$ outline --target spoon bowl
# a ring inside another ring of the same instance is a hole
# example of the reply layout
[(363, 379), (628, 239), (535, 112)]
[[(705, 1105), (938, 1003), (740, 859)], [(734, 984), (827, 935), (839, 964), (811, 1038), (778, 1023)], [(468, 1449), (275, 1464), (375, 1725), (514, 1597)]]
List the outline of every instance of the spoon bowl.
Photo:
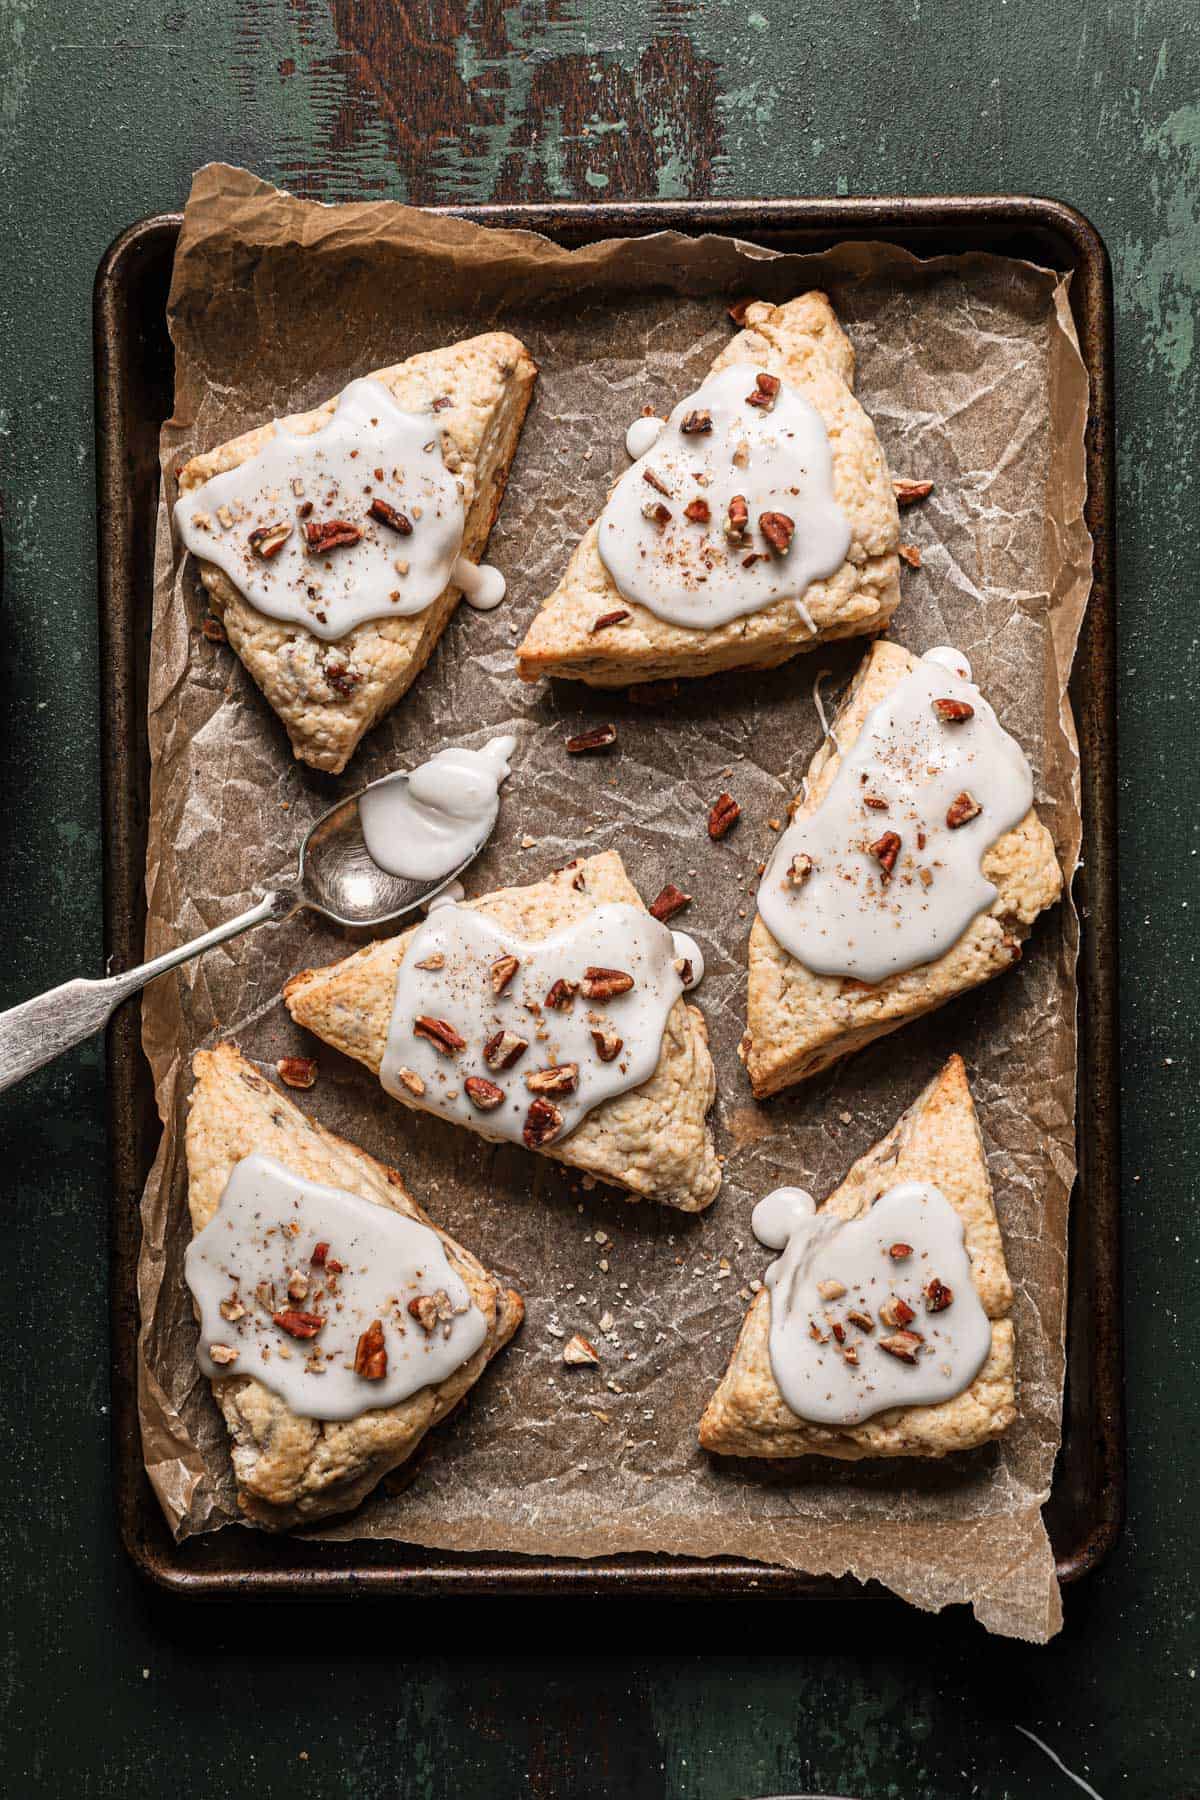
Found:
[[(294, 894), (295, 904), (313, 909), (339, 925), (358, 927), (384, 924), (431, 900), (469, 866), (487, 841), (488, 831), (455, 868), (432, 883), (389, 873), (372, 860), (364, 838), (360, 809), (364, 789), (333, 806), (314, 823), (301, 843)], [(407, 775), (391, 775), (381, 779), (397, 786), (407, 785)]]

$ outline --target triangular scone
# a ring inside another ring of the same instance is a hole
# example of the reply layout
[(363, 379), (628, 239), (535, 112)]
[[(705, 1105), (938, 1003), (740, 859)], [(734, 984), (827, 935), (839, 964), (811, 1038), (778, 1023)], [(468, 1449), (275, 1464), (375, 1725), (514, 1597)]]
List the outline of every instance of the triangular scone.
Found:
[(252, 1066), (231, 1043), (197, 1053), (186, 1139), (191, 1223), (194, 1234), (210, 1222), (236, 1163), (255, 1152), (271, 1156), (301, 1177), (349, 1191), (432, 1226), (485, 1319), (488, 1333), (479, 1350), (440, 1384), (424, 1387), (396, 1406), (368, 1411), (347, 1422), (324, 1422), (296, 1415), (276, 1396), (250, 1377), (234, 1375), (212, 1382), (214, 1394), (229, 1428), (241, 1509), (255, 1524), (280, 1530), (354, 1508), (388, 1472), (408, 1459), (429, 1429), (443, 1419), (475, 1383), (492, 1357), (511, 1337), (523, 1318), (523, 1301), (429, 1219), (404, 1188), (400, 1175), (311, 1120)]
[(729, 1365), (701, 1420), (699, 1435), (702, 1447), (720, 1454), (777, 1458), (816, 1454), (851, 1460), (873, 1457), (937, 1457), (976, 1446), (1002, 1434), (1015, 1419), (1013, 1328), (1008, 1316), (1013, 1297), (982, 1142), (963, 1062), (955, 1055), (882, 1141), (861, 1157), (818, 1211), (851, 1221), (862, 1216), (885, 1191), (903, 1182), (924, 1181), (937, 1187), (962, 1219), (974, 1286), (991, 1327), (991, 1350), (979, 1374), (958, 1396), (927, 1406), (890, 1408), (854, 1426), (830, 1427), (799, 1419), (785, 1404), (772, 1373), (769, 1348), (771, 1294), (765, 1287), (754, 1296)]
[[(342, 771), (363, 735), (401, 698), (426, 663), (462, 595), (453, 584), (419, 614), (365, 621), (334, 642), (324, 642), (302, 626), (267, 616), (244, 598), (222, 570), (200, 558), (201, 579), (232, 646), (287, 729), (296, 758), (332, 774)], [(478, 563), (497, 514), (538, 369), (518, 339), (498, 331), (414, 357), (372, 375), (405, 411), (431, 414), (430, 430), (441, 434), (446, 463), (465, 485), (466, 513), (461, 555)], [(281, 426), (298, 435), (310, 435), (328, 422), (337, 407), (337, 395), (316, 410), (260, 426), (188, 462), (179, 476), (182, 494), (249, 459)]]
[[(983, 858), (982, 871), (998, 892), (991, 909), (975, 917), (958, 941), (941, 957), (871, 985), (855, 979), (813, 973), (782, 948), (757, 913), (751, 930), (748, 965), (747, 1029), (739, 1049), (757, 1098), (764, 1098), (817, 1073), (848, 1054), (1014, 965), (1037, 916), (1061, 897), (1062, 879), (1051, 835), (1032, 807), (1016, 828), (997, 839)], [(843, 755), (855, 742), (869, 713), (915, 666), (917, 659), (902, 647), (881, 639), (867, 653), (827, 737), (810, 764), (803, 801), (794, 808), (794, 818), (816, 811), (833, 782)]]
[[(521, 678), (569, 677), (603, 688), (677, 676), (698, 676), (733, 668), (769, 668), (831, 639), (883, 630), (899, 602), (898, 512), (889, 472), (872, 422), (852, 393), (854, 354), (825, 294), (810, 292), (778, 307), (754, 301), (743, 310), (744, 327), (711, 366), (714, 374), (738, 362), (774, 375), (796, 388), (824, 420), (832, 449), (834, 494), (850, 525), (851, 539), (846, 561), (829, 579), (809, 585), (803, 597), (814, 631), (789, 597), (709, 631), (675, 626), (623, 597), (600, 558), (595, 522), (584, 533), (557, 588), (544, 602), (517, 654)], [(597, 619), (622, 608), (633, 615), (618, 625), (596, 630)]]
[[(636, 1199), (651, 1199), (688, 1211), (700, 1211), (714, 1200), (722, 1179), (706, 1118), (715, 1096), (715, 1077), (704, 1018), (698, 1009), (680, 997), (667, 1018), (658, 1065), (648, 1081), (595, 1107), (567, 1137), (539, 1152), (625, 1189)], [(295, 1021), (379, 1074), (387, 1040), (398, 971), (413, 931), (372, 944), (339, 963), (295, 975), (284, 987), (284, 1000)], [(606, 852), (573, 862), (537, 884), (498, 891), (467, 904), (529, 940), (538, 941), (607, 903), (643, 905), (616, 852)]]

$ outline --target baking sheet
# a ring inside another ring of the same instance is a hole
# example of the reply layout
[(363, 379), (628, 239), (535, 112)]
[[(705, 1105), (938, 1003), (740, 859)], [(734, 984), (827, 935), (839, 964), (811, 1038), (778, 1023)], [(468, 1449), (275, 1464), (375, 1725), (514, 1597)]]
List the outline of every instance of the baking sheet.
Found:
[[(972, 255), (919, 265), (899, 250), (847, 245), (827, 258), (766, 258), (726, 240), (658, 238), (568, 255), (540, 240), (386, 206), (322, 209), (281, 198), (249, 176), (203, 171), (185, 227), (176, 279), (177, 419), (164, 436), (168, 462), (274, 412), (312, 403), (374, 365), (495, 323), (524, 335), (544, 372), (491, 552), (513, 584), (508, 609), (455, 620), (431, 668), (338, 784), (289, 766), (282, 734), (233, 660), (195, 635), (201, 609), (190, 579), (173, 587), (164, 555), (156, 599), (149, 937), (154, 948), (226, 915), (284, 867), (284, 847), (335, 793), (428, 752), (459, 720), (486, 721), (466, 742), (515, 725), (523, 745), (498, 834), (471, 889), (535, 876), (589, 844), (618, 846), (647, 895), (674, 878), (697, 894), (686, 923), (710, 955), (702, 1000), (714, 1034), (727, 1187), (701, 1222), (583, 1192), (558, 1170), (393, 1109), (366, 1075), (325, 1051), (312, 1109), (395, 1163), (440, 1218), (518, 1282), (531, 1305), (527, 1328), (431, 1451), (406, 1495), (379, 1498), (336, 1535), (386, 1534), (429, 1544), (587, 1555), (622, 1549), (734, 1554), (878, 1577), (924, 1605), (969, 1597), (992, 1628), (1044, 1637), (1058, 1619), (1051, 1560), (1038, 1517), (1058, 1436), (1066, 1199), (1072, 1173), (1074, 923), (1065, 911), (1043, 923), (1020, 970), (783, 1100), (755, 1107), (734, 1057), (753, 874), (819, 734), (809, 697), (815, 666), (853, 667), (855, 649), (798, 660), (769, 676), (709, 681), (649, 707), (575, 691), (524, 690), (511, 674), (511, 645), (619, 466), (624, 425), (647, 402), (663, 410), (698, 376), (731, 329), (711, 293), (785, 296), (817, 281), (830, 287), (859, 353), (860, 388), (897, 472), (937, 479), (936, 500), (904, 521), (926, 564), (906, 585), (892, 635), (916, 649), (957, 640), (1040, 770), (1043, 805), (1068, 868), (1078, 847), (1074, 749), (1059, 704), (1086, 589), (1090, 549), (1081, 518), (1085, 387), (1060, 278), (1005, 260)], [(753, 1199), (783, 1176), (826, 1191), (954, 1047), (967, 1054), (976, 1083), (1018, 1298), (1022, 1422), (1003, 1446), (930, 1469), (715, 1466), (694, 1449), (694, 1427), (745, 1309), (737, 1291), (766, 1264), (747, 1229)], [(146, 1035), (168, 1131), (144, 1209), (142, 1406), (149, 1463), (161, 1499), (189, 1530), (225, 1522), (232, 1502), (223, 1434), (189, 1359), (195, 1332), (178, 1273), (185, 1233), (178, 1127), (189, 1049), (226, 1029), (268, 1063), (298, 1040), (274, 998), (288, 972), (342, 954), (346, 942), (302, 920), (238, 945), (150, 992)], [(562, 1370), (555, 1330), (594, 1332), (602, 1310), (618, 1313), (621, 1341), (598, 1376)], [(602, 715), (622, 724), (622, 751), (613, 763), (566, 764), (560, 737)], [(728, 784), (747, 815), (721, 847), (702, 832), (707, 802)]]

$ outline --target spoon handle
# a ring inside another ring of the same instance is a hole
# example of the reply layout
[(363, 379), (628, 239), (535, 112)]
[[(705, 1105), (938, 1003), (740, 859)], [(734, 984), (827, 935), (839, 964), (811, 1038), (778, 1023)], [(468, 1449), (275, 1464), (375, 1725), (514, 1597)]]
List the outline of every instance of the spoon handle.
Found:
[(285, 918), (298, 904), (292, 889), (270, 892), (256, 906), (200, 936), (126, 972), (99, 980), (74, 979), (0, 1014), (0, 1093), (104, 1026), (116, 1006), (142, 988), (149, 981), (210, 948), (266, 920)]

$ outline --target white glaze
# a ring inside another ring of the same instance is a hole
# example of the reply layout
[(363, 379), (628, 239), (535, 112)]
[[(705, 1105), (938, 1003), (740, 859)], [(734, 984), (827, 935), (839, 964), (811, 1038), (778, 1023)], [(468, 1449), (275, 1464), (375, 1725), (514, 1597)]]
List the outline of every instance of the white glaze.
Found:
[(464, 598), (473, 609), (481, 611), (492, 610), (502, 602), (506, 594), (506, 581), (500, 570), (490, 565), (475, 565), (466, 558), (458, 557), (452, 572), (452, 580), (460, 589)]
[[(396, 1405), (425, 1386), (441, 1382), (479, 1350), (486, 1337), (486, 1321), (461, 1276), (451, 1266), (439, 1236), (425, 1224), (355, 1194), (301, 1178), (274, 1159), (256, 1152), (237, 1163), (211, 1220), (193, 1239), (185, 1255), (185, 1275), (201, 1317), (197, 1361), (208, 1377), (252, 1376), (301, 1417), (343, 1422), (369, 1410)], [(383, 1326), (388, 1368), (383, 1378), (371, 1381), (353, 1372), (357, 1341), (377, 1318)], [(410, 1300), (440, 1292), (447, 1296), (453, 1315), (428, 1334), (407, 1309)], [(327, 1322), (313, 1339), (297, 1340), (271, 1321), (273, 1310), (323, 1314)], [(328, 1257), (344, 1265), (341, 1273), (311, 1263), (317, 1243), (328, 1243)], [(287, 1286), (294, 1270), (308, 1281), (307, 1295), (290, 1298)], [(233, 1363), (215, 1363), (208, 1351), (213, 1344), (237, 1350)], [(274, 1284), (273, 1304), (263, 1305), (255, 1295), (260, 1283)], [(221, 1302), (239, 1304), (245, 1311), (234, 1321), (221, 1316)]]
[[(262, 613), (299, 626), (330, 642), (369, 620), (411, 615), (423, 611), (454, 581), (474, 605), (494, 605), (503, 594), (503, 578), (494, 570), (478, 570), (460, 556), (465, 520), (464, 481), (445, 468), (437, 414), (403, 412), (380, 383), (365, 379), (352, 382), (340, 395), (333, 417), (317, 432), (298, 436), (279, 427), (254, 456), (183, 495), (175, 505), (174, 520), (186, 549), (221, 568), (244, 597)], [(305, 525), (341, 519), (362, 531), (360, 542), (316, 554), (306, 548)], [(249, 543), (251, 531), (281, 522), (292, 531), (275, 556), (265, 560)], [(406, 518), (413, 528), (406, 536), (368, 515), (374, 500), (383, 501)]]
[[(710, 378), (676, 407), (654, 443), (620, 479), (597, 523), (598, 552), (621, 594), (674, 625), (708, 630), (789, 597), (812, 628), (803, 597), (810, 584), (831, 575), (844, 561), (850, 542), (849, 526), (833, 495), (831, 451), (822, 418), (798, 392), (782, 384), (770, 411), (746, 403), (757, 382), (755, 365), (739, 363)], [(782, 512), (795, 522), (794, 535), (786, 554), (775, 554), (757, 526), (762, 512)], [(746, 497), (750, 524), (743, 543), (729, 544), (723, 530), (730, 502), (736, 494)], [(682, 420), (697, 410), (711, 413), (712, 431), (683, 433)], [(683, 508), (698, 498), (708, 502), (711, 517), (707, 525), (686, 520)], [(671, 516), (662, 529), (644, 516), (644, 508), (661, 504)], [(644, 479), (648, 470), (668, 491), (665, 495)]]
[(645, 455), (656, 443), (665, 427), (665, 421), (657, 416), (642, 416), (634, 421), (628, 428), (625, 440), (627, 452), (631, 458), (638, 459)]
[[(782, 1253), (764, 1274), (771, 1305), (769, 1348), (773, 1377), (788, 1407), (800, 1418), (826, 1425), (854, 1425), (890, 1407), (934, 1405), (964, 1391), (977, 1376), (991, 1349), (991, 1327), (974, 1286), (961, 1218), (936, 1186), (908, 1181), (885, 1191), (862, 1218), (848, 1222), (816, 1209), (811, 1195), (799, 1188), (780, 1188), (757, 1203), (751, 1221), (758, 1240)], [(915, 1315), (904, 1328), (923, 1339), (912, 1364), (879, 1347), (897, 1329), (880, 1320), (879, 1307), (893, 1296), (905, 1301)], [(944, 1310), (929, 1311), (925, 1289), (933, 1279), (949, 1288), (952, 1298)], [(868, 1332), (848, 1319), (850, 1310), (869, 1314), (873, 1324)], [(833, 1299), (820, 1294), (817, 1285), (833, 1282), (847, 1290)], [(848, 1361), (832, 1327), (836, 1322), (858, 1362)], [(909, 1245), (912, 1254), (898, 1261), (889, 1254), (891, 1245)], [(812, 1337), (814, 1323), (824, 1342)]]
[(427, 913), (431, 913), (437, 908), (456, 905), (465, 899), (465, 889), (460, 881), (452, 880), (442, 890), (427, 903)]
[(936, 663), (961, 677), (965, 681), (970, 682), (973, 677), (970, 662), (963, 653), (952, 646), (937, 646), (923, 653), (923, 660)]
[(459, 747), (442, 750), (411, 772), (386, 777), (366, 788), (358, 803), (363, 835), (371, 860), (392, 875), (418, 881), (434, 881), (460, 867), (488, 839), (498, 817), (500, 783), (510, 774), (509, 761), (517, 740), (510, 735), (491, 740), (481, 752)]
[[(592, 1108), (647, 1081), (658, 1065), (666, 1019), (684, 987), (674, 962), (680, 954), (673, 932), (640, 907), (609, 903), (540, 942), (529, 942), (479, 912), (456, 906), (432, 909), (409, 943), (397, 977), (394, 1004), (380, 1077), (387, 1092), (471, 1127), (486, 1137), (519, 1141), (534, 1096), (525, 1079), (539, 1070), (575, 1063), (579, 1080), (573, 1093), (546, 1095), (563, 1117), (554, 1142), (561, 1141)], [(582, 983), (587, 967), (619, 970), (633, 976), (635, 987), (606, 1001), (586, 999), (581, 987), (568, 1011), (543, 1005), (556, 981)], [(503, 1028), (526, 1040), (529, 1048), (509, 1070), (490, 1068), (483, 1058), (484, 1044)], [(448, 1057), (412, 1029), (421, 1015), (448, 1022), (466, 1042), (466, 1049)], [(502, 1089), (505, 1101), (492, 1112), (476, 1109), (463, 1087), (467, 1077), (481, 1077)], [(491, 966), (507, 954), (518, 958), (521, 967), (501, 994), (492, 989)], [(620, 1053), (611, 1061), (600, 1060), (592, 1031), (612, 1031), (623, 1041)], [(416, 1073), (425, 1089), (415, 1096), (401, 1079), (401, 1070)], [(418, 964), (442, 958), (440, 967), (421, 969)]]
[[(992, 844), (1021, 821), (1033, 801), (1032, 775), (1026, 757), (977, 688), (940, 662), (923, 659), (869, 714), (816, 812), (797, 817), (778, 841), (760, 884), (757, 908), (773, 938), (805, 967), (821, 975), (850, 976), (873, 984), (948, 952), (975, 917), (993, 904), (997, 889), (982, 875), (982, 859)], [(901, 850), (889, 881), (868, 848), (890, 830), (901, 837)], [(975, 710), (966, 723), (943, 724), (932, 707), (936, 698), (962, 699)], [(955, 830), (947, 826), (947, 812), (964, 791), (983, 807), (980, 814)], [(813, 872), (798, 886), (788, 874), (798, 853), (812, 857)], [(886, 810), (867, 807), (867, 795), (887, 801)]]

